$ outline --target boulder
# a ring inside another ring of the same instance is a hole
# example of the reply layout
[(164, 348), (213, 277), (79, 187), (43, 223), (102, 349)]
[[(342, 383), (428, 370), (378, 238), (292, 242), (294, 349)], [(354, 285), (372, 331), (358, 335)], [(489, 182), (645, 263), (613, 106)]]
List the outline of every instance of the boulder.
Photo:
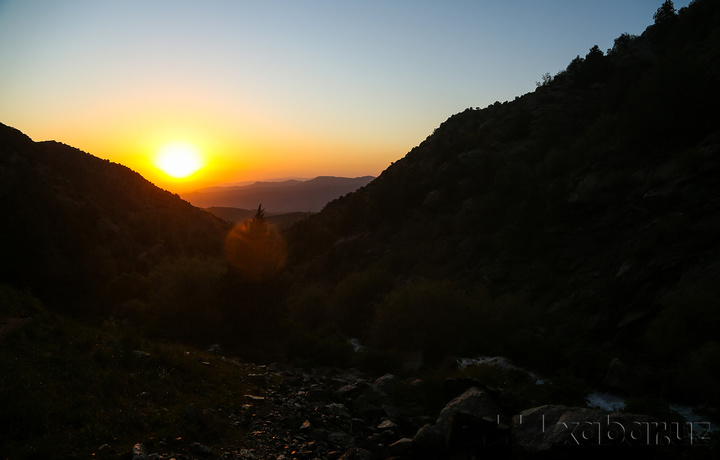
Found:
[(451, 401), (443, 408), (434, 425), (425, 425), (418, 430), (413, 439), (413, 447), (418, 457), (429, 458), (441, 456), (450, 456), (462, 453), (469, 456), (482, 455), (490, 451), (495, 453), (499, 449), (509, 449), (509, 431), (510, 421), (502, 412), (489, 395), (485, 391), (475, 387), (471, 387), (462, 394)]
[(433, 457), (437, 457), (444, 447), (444, 439), (440, 429), (436, 425), (427, 424), (419, 428), (413, 439), (415, 449), (417, 452), (418, 456), (425, 456), (429, 458)]
[(486, 391), (480, 389), (476, 387), (472, 387), (448, 403), (443, 409), (438, 417), (436, 425), (444, 435), (446, 449), (453, 450), (465, 445), (494, 443), (507, 437), (509, 433), (510, 422)]
[(413, 438), (402, 438), (389, 446), (388, 447), (388, 453), (392, 456), (397, 456), (407, 454), (412, 449), (413, 445)]
[(379, 407), (386, 398), (386, 394), (376, 387), (366, 382), (361, 381), (344, 386), (337, 390), (337, 395), (342, 398), (350, 401), (353, 408)]

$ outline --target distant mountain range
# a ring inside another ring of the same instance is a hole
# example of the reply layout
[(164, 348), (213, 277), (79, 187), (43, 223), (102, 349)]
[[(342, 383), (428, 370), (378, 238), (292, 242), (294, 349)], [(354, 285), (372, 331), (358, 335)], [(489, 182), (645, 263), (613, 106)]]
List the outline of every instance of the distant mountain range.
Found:
[(317, 212), (330, 202), (344, 195), (355, 191), (371, 182), (375, 178), (371, 176), (350, 178), (327, 176), (321, 176), (307, 181), (295, 180), (289, 180), (277, 182), (264, 182), (260, 181), (249, 185), (222, 187), (207, 187), (181, 196), (194, 205), (202, 208), (221, 207), (227, 207), (254, 210), (261, 204), (268, 213)]

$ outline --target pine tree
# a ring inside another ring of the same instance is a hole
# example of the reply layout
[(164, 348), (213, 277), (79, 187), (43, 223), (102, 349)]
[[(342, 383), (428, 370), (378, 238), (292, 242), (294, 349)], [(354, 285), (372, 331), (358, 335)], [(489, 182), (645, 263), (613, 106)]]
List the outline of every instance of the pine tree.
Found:
[(677, 12), (672, 1), (673, 0), (666, 0), (658, 9), (655, 13), (653, 17), (655, 24), (661, 26), (669, 23), (673, 21), (677, 16)]

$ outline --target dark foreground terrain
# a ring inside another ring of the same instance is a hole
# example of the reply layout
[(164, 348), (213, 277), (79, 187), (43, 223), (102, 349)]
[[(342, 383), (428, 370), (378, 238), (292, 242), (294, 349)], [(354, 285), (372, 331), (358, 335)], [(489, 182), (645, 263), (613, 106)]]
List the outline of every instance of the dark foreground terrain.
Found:
[[(94, 328), (48, 312), (37, 299), (5, 287), (0, 292), (3, 303), (0, 337), (2, 431), (0, 449), (4, 458), (55, 458), (210, 459), (295, 458), (299, 459), (468, 458), (490, 455), (494, 458), (575, 458), (579, 455), (606, 458), (607, 454), (650, 455), (656, 458), (715, 458), (717, 438), (707, 431), (715, 424), (709, 417), (690, 423), (668, 408), (652, 407), (653, 415), (633, 415), (649, 408), (642, 400), (631, 401), (623, 412), (587, 408), (587, 389), (574, 380), (545, 381), (501, 358), (460, 368), (449, 364), (440, 370), (419, 372), (404, 369), (378, 376), (352, 368), (319, 367), (304, 369), (281, 363), (258, 365), (227, 356), (218, 344), (204, 351), (190, 346), (139, 339), (130, 325), (109, 321)], [(358, 349), (358, 361), (375, 358), (369, 350)]]

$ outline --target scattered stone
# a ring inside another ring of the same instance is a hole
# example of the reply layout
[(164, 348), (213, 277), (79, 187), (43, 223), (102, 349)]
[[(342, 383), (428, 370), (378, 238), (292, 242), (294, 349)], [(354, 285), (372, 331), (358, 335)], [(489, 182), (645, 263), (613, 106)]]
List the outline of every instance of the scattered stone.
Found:
[(389, 391), (396, 388), (400, 383), (399, 379), (392, 374), (385, 374), (377, 379), (374, 384), (375, 387), (383, 391)]
[[(183, 415), (186, 420), (196, 426), (218, 417), (226, 417), (229, 424), (241, 427), (249, 433), (248, 448), (232, 452), (216, 453), (209, 447), (196, 442), (190, 444), (155, 442), (152, 447), (158, 453), (148, 454), (143, 444), (137, 444), (128, 458), (134, 460), (155, 460), (215, 458), (226, 460), (283, 459), (361, 460), (384, 459), (431, 459), (510, 458), (517, 453), (534, 459), (536, 455), (553, 457), (567, 452), (558, 452), (574, 439), (572, 427), (576, 426), (586, 443), (598, 436), (616, 436), (621, 430), (608, 430), (610, 424), (616, 427), (652, 421), (649, 417), (614, 413), (598, 410), (560, 406), (544, 406), (524, 411), (511, 421), (503, 414), (488, 391), (476, 386), (473, 380), (455, 380), (442, 387), (445, 398), (458, 393), (438, 414), (415, 403), (403, 402), (394, 398), (395, 391), (414, 384), (410, 382), (401, 382), (389, 374), (374, 381), (357, 372), (328, 369), (279, 375), (271, 373), (269, 366), (248, 379), (258, 383), (265, 381), (266, 396), (244, 395), (250, 401), (234, 412), (229, 406), (201, 410), (192, 403), (187, 406)], [(109, 446), (102, 446), (97, 452), (103, 451), (105, 457), (113, 452)], [(582, 426), (594, 422), (595, 428)], [(627, 431), (626, 436), (637, 436)]]
[(237, 459), (254, 460), (256, 457), (252, 451), (253, 450), (244, 449), (242, 449), (235, 453), (235, 456)]
[(413, 438), (401, 438), (401, 439), (392, 444), (388, 448), (388, 452), (391, 456), (395, 456), (402, 455), (408, 453), (412, 449), (413, 445)]
[(390, 420), (386, 420), (382, 422), (376, 427), (380, 430), (394, 430), (398, 428), (398, 425)]
[(352, 436), (346, 433), (342, 432), (335, 432), (328, 435), (328, 440), (330, 443), (339, 447), (345, 447), (350, 446), (354, 444), (354, 440)]
[(343, 404), (337, 403), (330, 403), (323, 407), (322, 410), (325, 414), (335, 416), (337, 417), (350, 418), (350, 414), (347, 409)]
[(289, 375), (295, 375), (298, 373), (298, 369), (288, 364), (276, 362), (267, 366), (267, 369), (273, 372), (278, 374)]
[(254, 373), (252, 374), (248, 374), (247, 377), (253, 384), (263, 387), (267, 385), (267, 379), (265, 375), (263, 374)]
[(140, 443), (138, 443), (133, 446), (131, 454), (132, 456), (132, 460), (148, 460), (147, 450), (146, 449), (144, 445)]
[(359, 448), (351, 448), (344, 453), (340, 458), (342, 460), (374, 460), (377, 458), (371, 452), (365, 449)]
[(377, 432), (371, 435), (368, 439), (369, 443), (376, 445), (383, 446), (390, 443), (398, 437), (394, 431), (386, 430), (382, 432)]
[(209, 346), (207, 350), (209, 353), (222, 354), (224, 351), (223, 347), (219, 344), (213, 344)]

